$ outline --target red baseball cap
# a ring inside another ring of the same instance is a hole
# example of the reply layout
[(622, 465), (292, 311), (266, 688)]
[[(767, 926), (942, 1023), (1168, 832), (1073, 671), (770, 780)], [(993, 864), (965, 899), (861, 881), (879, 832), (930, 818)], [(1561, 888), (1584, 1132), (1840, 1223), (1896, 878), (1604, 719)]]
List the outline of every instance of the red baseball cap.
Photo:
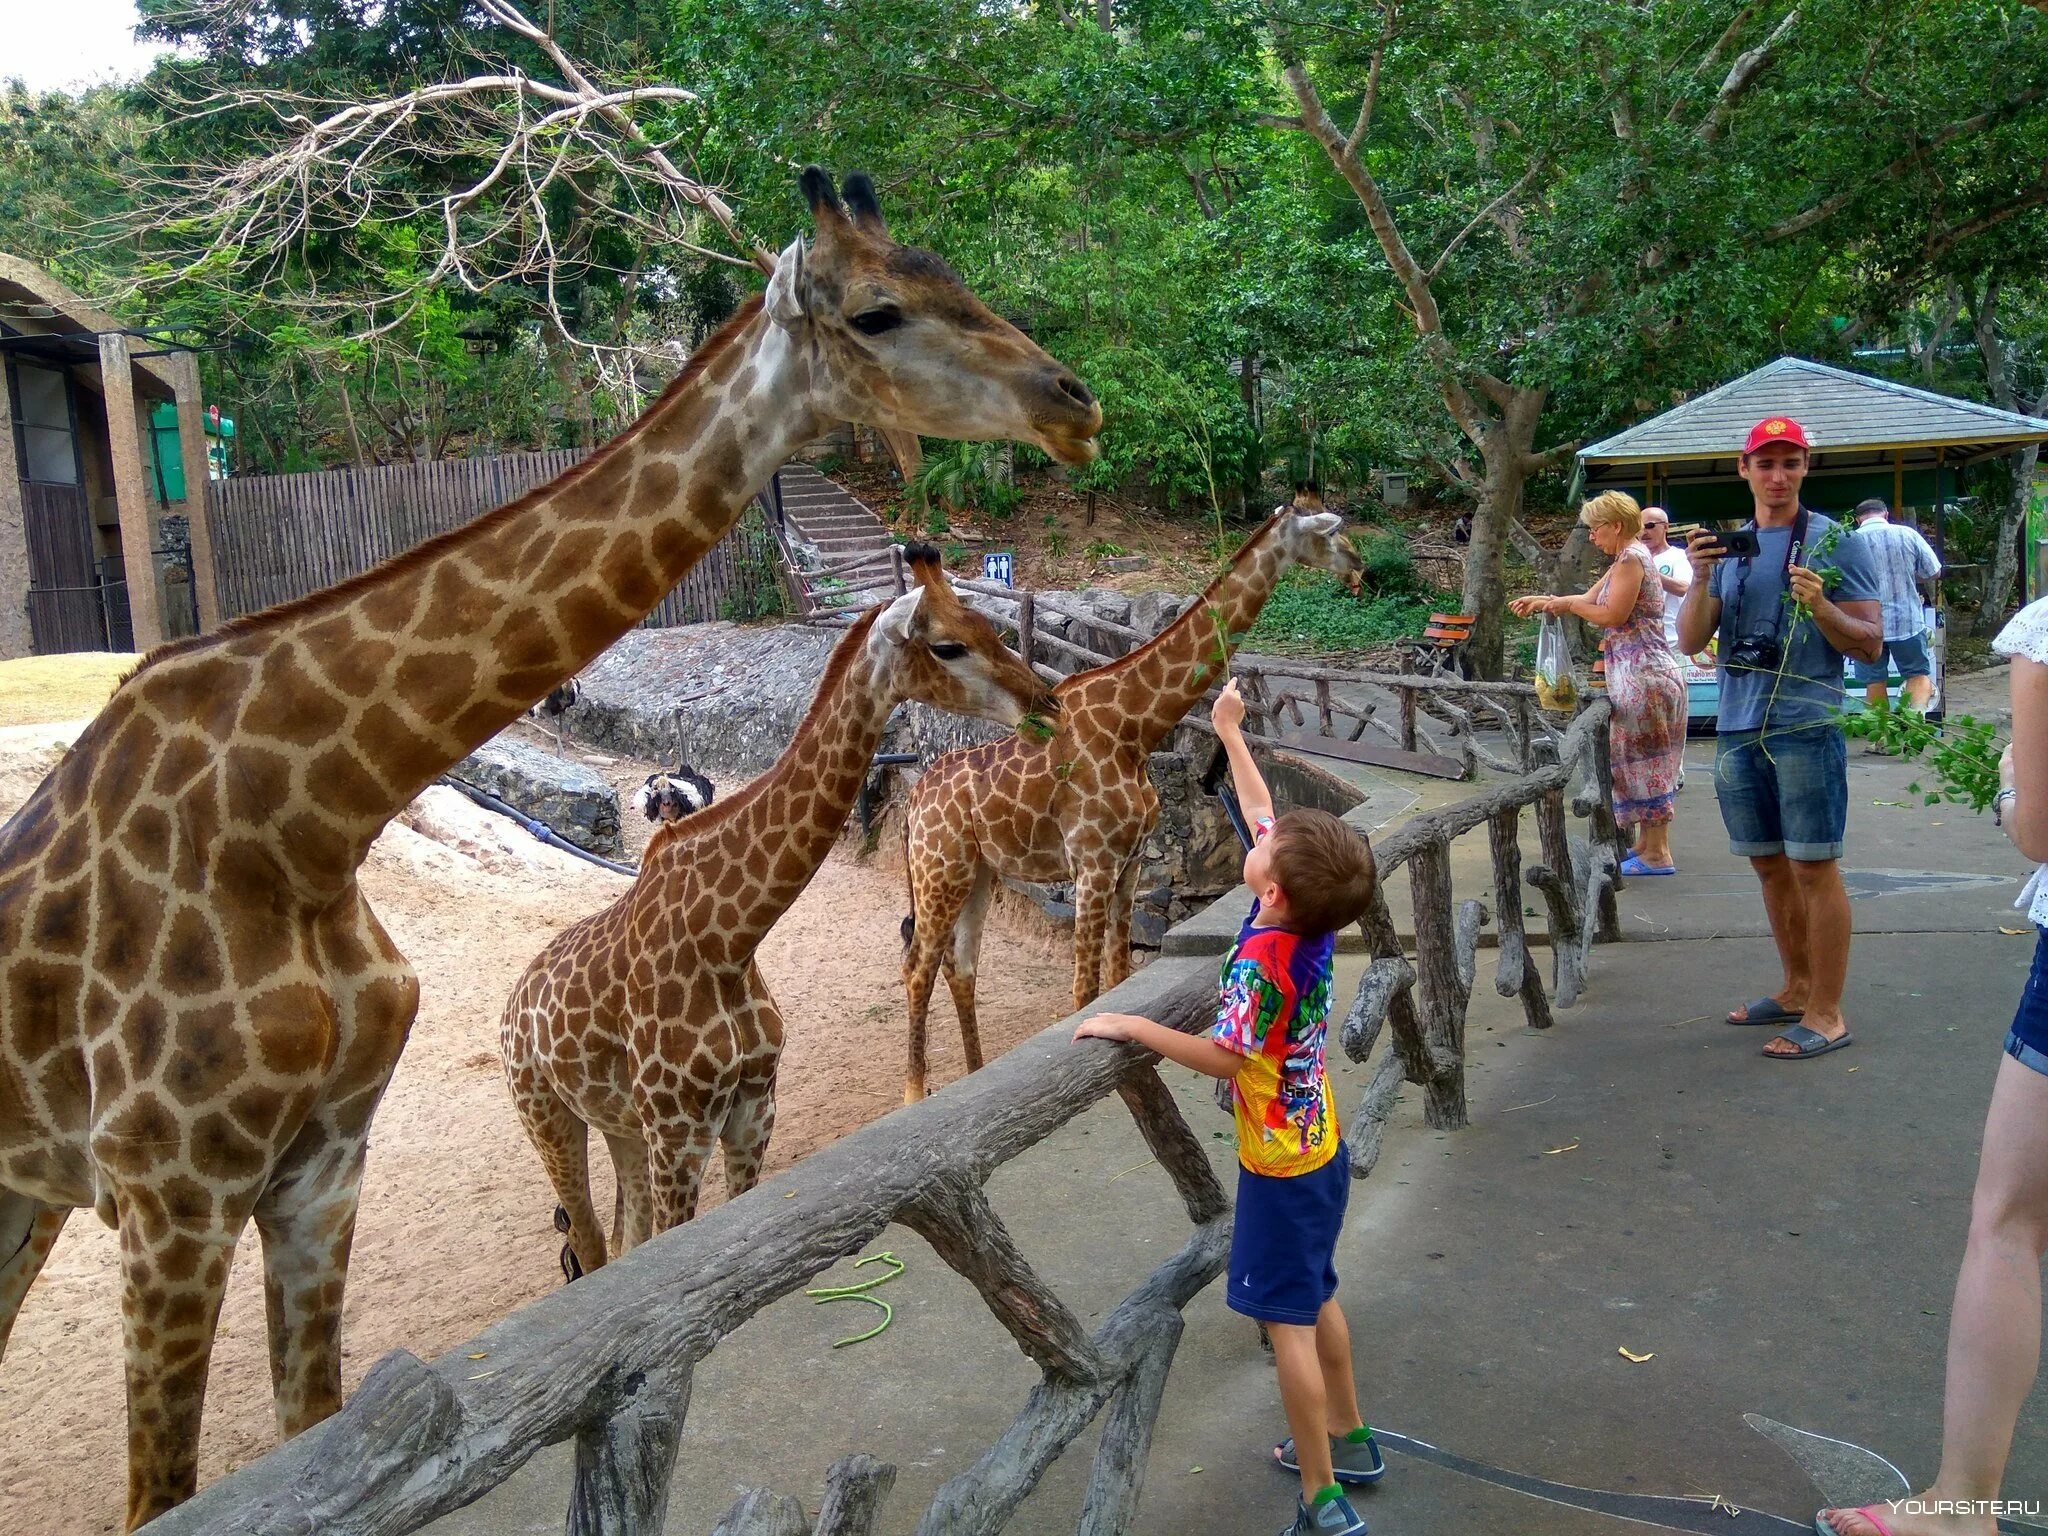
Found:
[(1771, 444), (1792, 444), (1811, 451), (1811, 446), (1801, 426), (1797, 421), (1785, 416), (1772, 416), (1756, 423), (1750, 431), (1742, 451), (1745, 456)]

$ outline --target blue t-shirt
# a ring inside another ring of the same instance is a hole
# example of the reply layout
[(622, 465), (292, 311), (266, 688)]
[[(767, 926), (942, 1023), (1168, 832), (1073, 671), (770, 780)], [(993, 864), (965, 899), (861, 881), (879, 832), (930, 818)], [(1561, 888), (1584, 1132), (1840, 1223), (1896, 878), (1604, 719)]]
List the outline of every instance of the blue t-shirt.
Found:
[[(1840, 708), (1844, 693), (1844, 657), (1810, 620), (1793, 624), (1787, 600), (1786, 563), (1794, 528), (1757, 529), (1761, 552), (1747, 561), (1722, 558), (1714, 568), (1712, 591), (1722, 604), (1719, 628), (1719, 728), (1722, 732), (1773, 729), (1825, 720)], [(1817, 558), (1812, 552), (1835, 524), (1820, 513), (1809, 513), (1805, 549), (1799, 562), (1809, 567), (1833, 564), (1843, 576), (1828, 592), (1834, 602), (1879, 601), (1881, 593), (1867, 550), (1846, 528), (1831, 554)], [(1779, 635), (1785, 652), (1782, 673), (1729, 669), (1730, 647), (1744, 635)]]

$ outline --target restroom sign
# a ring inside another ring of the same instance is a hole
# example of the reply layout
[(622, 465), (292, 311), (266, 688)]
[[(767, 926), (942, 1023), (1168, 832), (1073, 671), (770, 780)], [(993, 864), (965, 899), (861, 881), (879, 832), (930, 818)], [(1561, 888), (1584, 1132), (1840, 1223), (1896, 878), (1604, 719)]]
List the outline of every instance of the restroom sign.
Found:
[(1013, 555), (1009, 552), (985, 552), (982, 556), (982, 581), (994, 584), (999, 584), (1005, 587), (1013, 587)]

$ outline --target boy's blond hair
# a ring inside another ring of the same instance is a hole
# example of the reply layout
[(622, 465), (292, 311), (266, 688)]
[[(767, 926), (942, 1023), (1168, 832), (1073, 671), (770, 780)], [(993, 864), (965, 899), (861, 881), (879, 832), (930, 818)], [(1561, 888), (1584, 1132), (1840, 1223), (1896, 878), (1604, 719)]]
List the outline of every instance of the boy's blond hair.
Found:
[(1376, 868), (1366, 840), (1337, 817), (1323, 810), (1303, 809), (1288, 812), (1276, 820), (1271, 838), (1273, 876), (1285, 897), (1289, 926), (1311, 938), (1335, 933), (1358, 921), (1368, 908), (1376, 885)]

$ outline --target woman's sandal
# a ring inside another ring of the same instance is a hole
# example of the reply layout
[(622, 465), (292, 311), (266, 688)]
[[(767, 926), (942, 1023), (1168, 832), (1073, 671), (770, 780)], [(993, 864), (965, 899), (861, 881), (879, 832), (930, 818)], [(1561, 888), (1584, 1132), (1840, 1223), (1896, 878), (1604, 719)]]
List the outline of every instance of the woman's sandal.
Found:
[[(1876, 1506), (1864, 1506), (1838, 1512), (1856, 1515), (1866, 1521), (1878, 1532), (1878, 1536), (1894, 1536), (1890, 1528), (1876, 1512)], [(1817, 1536), (1849, 1536), (1823, 1517), (1829, 1512), (1824, 1510), (1816, 1513), (1813, 1524)]]
[(1854, 1044), (1853, 1035), (1845, 1031), (1842, 1035), (1831, 1040), (1818, 1032), (1800, 1024), (1793, 1024), (1785, 1027), (1773, 1040), (1783, 1040), (1797, 1048), (1792, 1052), (1773, 1052), (1766, 1048), (1760, 1053), (1772, 1060), (1796, 1060), (1807, 1059)]

